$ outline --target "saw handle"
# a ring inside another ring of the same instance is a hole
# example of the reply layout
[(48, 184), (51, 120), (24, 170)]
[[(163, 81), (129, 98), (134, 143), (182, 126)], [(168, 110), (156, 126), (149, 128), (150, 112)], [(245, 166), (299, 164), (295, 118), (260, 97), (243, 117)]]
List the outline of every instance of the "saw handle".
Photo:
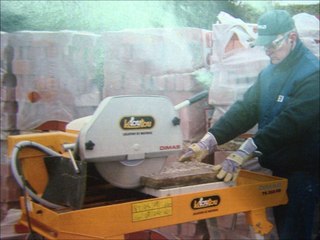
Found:
[(190, 105), (207, 97), (208, 95), (208, 90), (205, 90), (203, 91), (199, 93), (198, 93), (190, 98), (174, 106), (175, 110), (180, 110), (182, 108)]
[(205, 90), (195, 95), (188, 99), (188, 100), (190, 103), (190, 105), (207, 97), (208, 97), (208, 90)]

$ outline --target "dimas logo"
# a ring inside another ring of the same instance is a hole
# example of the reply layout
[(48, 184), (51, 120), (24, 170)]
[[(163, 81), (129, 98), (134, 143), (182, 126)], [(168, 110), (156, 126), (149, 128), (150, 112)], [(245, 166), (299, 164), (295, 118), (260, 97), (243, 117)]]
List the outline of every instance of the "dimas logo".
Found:
[(125, 130), (138, 129), (148, 129), (152, 128), (155, 124), (155, 121), (153, 117), (149, 116), (131, 116), (129, 117), (124, 117), (120, 120), (120, 124), (121, 128)]
[(220, 202), (220, 197), (216, 195), (214, 196), (204, 197), (193, 199), (191, 203), (191, 208), (195, 210), (205, 208), (211, 207), (218, 206)]

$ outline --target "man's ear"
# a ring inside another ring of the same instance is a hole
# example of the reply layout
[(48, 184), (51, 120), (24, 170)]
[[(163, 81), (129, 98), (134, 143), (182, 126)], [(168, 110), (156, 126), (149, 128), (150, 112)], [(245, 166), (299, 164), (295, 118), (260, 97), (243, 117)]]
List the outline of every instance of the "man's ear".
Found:
[(296, 32), (292, 32), (290, 33), (288, 38), (289, 38), (290, 43), (292, 43), (296, 41), (298, 37), (298, 33)]

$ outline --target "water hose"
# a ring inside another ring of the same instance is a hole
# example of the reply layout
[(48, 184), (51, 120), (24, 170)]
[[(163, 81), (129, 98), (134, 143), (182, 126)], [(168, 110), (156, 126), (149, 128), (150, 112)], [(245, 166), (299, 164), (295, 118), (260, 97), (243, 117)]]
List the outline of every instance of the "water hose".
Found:
[(12, 173), (18, 184), (22, 189), (25, 189), (29, 196), (33, 199), (46, 207), (56, 209), (63, 208), (63, 206), (52, 203), (44, 199), (39, 196), (32, 190), (27, 186), (25, 179), (21, 171), (21, 169), (20, 162), (18, 157), (21, 150), (21, 149), (26, 148), (33, 148), (41, 151), (51, 156), (61, 157), (61, 154), (47, 147), (35, 142), (29, 141), (21, 141), (16, 144), (12, 152), (11, 163), (11, 169)]

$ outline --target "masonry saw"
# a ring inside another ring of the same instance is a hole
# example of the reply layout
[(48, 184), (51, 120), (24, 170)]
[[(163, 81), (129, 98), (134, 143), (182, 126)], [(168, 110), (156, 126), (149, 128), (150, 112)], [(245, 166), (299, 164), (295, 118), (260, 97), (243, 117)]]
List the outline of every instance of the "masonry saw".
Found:
[[(12, 152), (12, 171), (19, 185), (28, 192), (32, 198), (48, 207), (58, 208), (62, 205), (78, 209), (82, 207), (88, 175), (88, 166), (94, 165), (95, 169), (104, 180), (117, 187), (125, 189), (133, 189), (141, 187), (141, 177), (160, 172), (169, 156), (180, 153), (183, 147), (183, 138), (178, 113), (180, 109), (208, 97), (208, 91), (203, 91), (184, 101), (174, 106), (168, 97), (157, 95), (128, 95), (107, 97), (102, 101), (92, 115), (72, 121), (66, 127), (66, 131), (77, 134), (76, 141), (62, 144), (63, 153), (54, 151), (40, 143), (28, 141), (18, 143)], [(34, 148), (45, 154), (44, 160), (48, 173), (48, 183), (41, 197), (33, 189), (28, 187), (22, 172), (18, 155), (21, 148)]]

